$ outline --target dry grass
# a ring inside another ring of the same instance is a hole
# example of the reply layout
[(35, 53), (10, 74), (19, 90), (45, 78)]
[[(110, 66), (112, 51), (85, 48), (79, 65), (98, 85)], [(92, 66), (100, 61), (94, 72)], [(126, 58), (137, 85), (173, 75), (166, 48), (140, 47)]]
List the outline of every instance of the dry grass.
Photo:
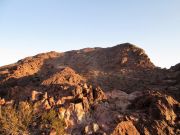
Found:
[(10, 135), (28, 134), (29, 132), (28, 128), (32, 121), (32, 111), (33, 113), (31, 106), (26, 102), (21, 102), (18, 107), (8, 106), (4, 106), (1, 108), (0, 125), (1, 123), (0, 132), (1, 134)]
[(64, 135), (65, 133), (65, 124), (64, 120), (59, 117), (58, 113), (54, 110), (49, 110), (51, 111), (45, 112), (43, 113), (41, 117), (43, 127), (46, 127), (44, 126), (49, 125), (49, 127), (50, 129), (55, 131), (57, 135)]
[[(56, 132), (57, 135), (61, 135), (65, 134), (65, 125), (63, 120), (61, 119), (60, 119), (59, 115), (56, 111), (52, 109), (48, 111), (45, 111), (42, 113), (35, 114), (33, 110), (34, 110), (32, 106), (27, 102), (20, 102), (18, 105), (14, 106), (2, 106), (0, 112), (0, 134), (3, 135), (24, 135), (39, 134), (44, 133), (49, 134), (52, 130)], [(33, 124), (36, 123), (35, 125)]]

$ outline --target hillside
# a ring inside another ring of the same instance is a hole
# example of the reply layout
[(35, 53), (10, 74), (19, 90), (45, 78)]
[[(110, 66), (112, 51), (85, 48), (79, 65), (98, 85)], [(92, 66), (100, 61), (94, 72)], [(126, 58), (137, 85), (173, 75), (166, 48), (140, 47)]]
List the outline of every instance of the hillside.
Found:
[[(20, 60), (14, 64), (0, 67), (0, 108), (4, 109), (0, 115), (0, 123), (3, 124), (2, 120), (8, 110), (7, 106), (21, 106), (22, 103), (25, 108), (33, 107), (31, 111), (33, 116), (54, 110), (57, 115), (53, 117), (59, 116), (65, 125), (55, 124), (57, 126), (52, 126), (53, 122), (42, 124), (39, 118), (44, 118), (43, 115), (29, 122), (23, 130), (19, 131), (17, 127), (15, 134), (61, 134), (65, 134), (79, 135), (83, 134), (88, 135), (92, 134), (103, 135), (137, 135), (141, 134), (144, 135), (165, 134), (169, 135), (180, 134), (179, 110), (180, 102), (180, 65), (178, 64), (169, 69), (161, 69), (153, 64), (143, 49), (129, 43), (125, 43), (113, 47), (105, 48), (88, 48), (59, 53), (57, 52), (51, 52), (40, 54)], [(0, 134), (14, 134), (8, 131), (4, 128), (0, 128)], [(63, 128), (63, 133), (57, 129)], [(11, 119), (9, 122), (12, 123)]]

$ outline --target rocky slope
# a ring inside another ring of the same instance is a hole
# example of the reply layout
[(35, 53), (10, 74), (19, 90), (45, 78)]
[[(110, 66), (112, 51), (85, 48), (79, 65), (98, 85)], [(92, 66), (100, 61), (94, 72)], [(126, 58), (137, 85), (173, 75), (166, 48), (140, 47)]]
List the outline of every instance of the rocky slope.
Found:
[[(10, 104), (12, 105), (21, 103), (25, 101), (32, 105), (36, 113), (53, 110), (57, 112), (59, 117), (63, 119), (65, 123), (65, 130), (66, 134), (79, 135), (83, 134), (122, 135), (143, 134), (141, 135), (168, 134), (172, 135), (176, 134), (180, 134), (179, 110), (180, 92), (180, 68), (179, 64), (167, 70), (156, 67), (150, 60), (143, 50), (129, 43), (123, 44), (108, 48), (87, 48), (80, 50), (76, 50), (62, 53), (52, 52), (41, 54), (21, 60), (14, 64), (6, 66), (0, 67), (0, 106), (4, 107)], [(59, 134), (54, 128), (50, 128), (41, 132), (39, 127), (33, 127), (39, 130), (31, 132), (29, 130), (29, 134)], [(32, 128), (33, 124), (28, 126)]]

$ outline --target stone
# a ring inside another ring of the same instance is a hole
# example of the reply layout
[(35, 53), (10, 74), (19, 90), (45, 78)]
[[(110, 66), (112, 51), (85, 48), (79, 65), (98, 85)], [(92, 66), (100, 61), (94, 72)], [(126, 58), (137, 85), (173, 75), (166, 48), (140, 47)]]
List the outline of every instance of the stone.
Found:
[(43, 94), (43, 99), (48, 99), (48, 93), (46, 91), (44, 95)]
[(55, 130), (51, 130), (49, 135), (57, 135), (56, 131)]
[(88, 89), (88, 87), (86, 83), (84, 83), (83, 87), (84, 89)]
[(13, 100), (9, 100), (11, 101), (7, 101), (6, 100), (5, 105), (13, 105), (15, 101)]
[(56, 105), (61, 105), (62, 103), (61, 99), (58, 99), (57, 103), (56, 101)]
[(82, 92), (82, 87), (78, 86), (77, 86), (75, 90), (75, 94), (78, 95), (80, 95)]
[(84, 131), (85, 134), (88, 134), (89, 132), (89, 126), (85, 126)]
[(99, 129), (99, 125), (97, 123), (93, 123), (92, 125), (93, 129), (93, 132), (97, 132)]
[(81, 123), (85, 115), (85, 113), (83, 109), (82, 103), (77, 103), (79, 104), (75, 104), (74, 108), (75, 106), (74, 110), (76, 114), (78, 122), (80, 122)]
[(66, 97), (62, 97), (60, 100), (62, 105), (63, 104), (64, 104), (69, 101), (75, 98), (72, 96), (64, 96)]
[(127, 63), (128, 59), (127, 57), (123, 57), (121, 61), (121, 64), (123, 64)]
[(83, 94), (84, 93), (79, 94), (77, 97), (78, 99), (82, 99), (84, 95)]
[(94, 133), (93, 132), (90, 126), (89, 125), (85, 126), (84, 131), (84, 132), (86, 135), (90, 135)]
[(136, 128), (131, 121), (123, 121), (119, 123), (113, 132), (112, 135), (140, 135), (140, 134)]
[(82, 99), (83, 107), (84, 111), (87, 112), (89, 111), (90, 106), (88, 100), (88, 98), (87, 97), (83, 97)]
[(54, 98), (52, 96), (51, 98), (50, 96), (49, 101), (50, 106), (54, 106), (55, 104)]
[(34, 101), (39, 100), (39, 96), (43, 94), (42, 93), (34, 90), (33, 92), (32, 90), (31, 100)]
[(100, 87), (96, 87), (98, 88), (95, 88), (94, 93), (94, 100), (99, 101), (104, 100), (102, 99), (107, 99), (106, 95), (105, 94), (101, 88)]
[(0, 97), (0, 106), (5, 104), (6, 102), (4, 98), (2, 100)]
[(61, 118), (64, 119), (66, 110), (66, 109), (62, 107), (60, 108), (59, 109), (59, 113)]
[(51, 107), (48, 101), (49, 100), (45, 100), (43, 104), (43, 107), (46, 111), (47, 110), (51, 109)]

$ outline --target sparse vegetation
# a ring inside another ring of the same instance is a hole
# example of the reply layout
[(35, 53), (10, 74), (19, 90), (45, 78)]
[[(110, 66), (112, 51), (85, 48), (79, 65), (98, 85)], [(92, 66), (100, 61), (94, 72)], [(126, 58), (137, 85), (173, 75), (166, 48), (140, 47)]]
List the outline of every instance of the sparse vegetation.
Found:
[(14, 106), (11, 105), (7, 106), (2, 106), (0, 112), (0, 134), (3, 135), (30, 135), (36, 133), (36, 132), (41, 133), (45, 133), (49, 134), (53, 129), (55, 131), (57, 135), (63, 135), (65, 132), (65, 125), (63, 120), (59, 117), (58, 112), (52, 109), (48, 111), (44, 111), (43, 113), (37, 113), (39, 114), (34, 113), (32, 105), (31, 105), (27, 102), (20, 102), (18, 105)]
[(63, 120), (63, 119), (60, 118), (58, 113), (54, 110), (50, 110), (48, 111), (43, 113), (41, 117), (42, 127), (46, 127), (47, 129), (47, 125), (49, 129), (56, 131), (56, 133), (57, 135), (61, 135), (65, 134), (65, 124)]
[(4, 106), (1, 108), (0, 123), (1, 124), (0, 129), (0, 134), (8, 135), (13, 134), (11, 135), (28, 134), (29, 132), (29, 127), (32, 121), (32, 116), (33, 116), (32, 112), (33, 112), (31, 107), (28, 103), (24, 102), (23, 102), (18, 105), (20, 106)]

